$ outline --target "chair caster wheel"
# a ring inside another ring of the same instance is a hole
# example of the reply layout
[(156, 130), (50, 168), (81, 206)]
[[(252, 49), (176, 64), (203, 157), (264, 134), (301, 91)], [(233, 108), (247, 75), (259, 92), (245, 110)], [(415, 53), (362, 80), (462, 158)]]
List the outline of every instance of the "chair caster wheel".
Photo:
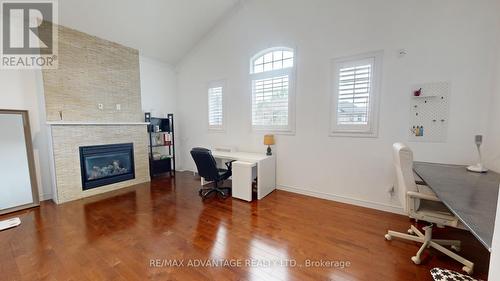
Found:
[(202, 194), (202, 190), (200, 189), (198, 193), (200, 197)]
[(411, 257), (411, 259), (414, 263), (415, 264), (419, 265), (421, 262), (420, 258), (416, 256), (412, 256), (414, 257)]
[(412, 229), (408, 229), (407, 232), (408, 234), (413, 235), (415, 234), (413, 230)]
[(388, 234), (387, 234), (383, 237), (385, 237), (385, 239), (389, 241), (392, 240), (392, 236)]
[(469, 275), (471, 275), (473, 273), (473, 269), (466, 266), (465, 266), (461, 269)]
[(461, 251), (461, 247), (460, 246), (452, 245), (451, 248), (452, 249), (457, 252), (460, 252)]

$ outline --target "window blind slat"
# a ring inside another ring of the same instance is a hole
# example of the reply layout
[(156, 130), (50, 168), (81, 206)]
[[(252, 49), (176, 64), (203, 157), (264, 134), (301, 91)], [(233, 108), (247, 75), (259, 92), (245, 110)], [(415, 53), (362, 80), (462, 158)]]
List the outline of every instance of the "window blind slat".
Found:
[(252, 116), (252, 121), (253, 125), (262, 126), (288, 126), (288, 106), (289, 102), (288, 98), (289, 82), (288, 74), (283, 76), (280, 76), (255, 80), (253, 82), (253, 93)]
[(208, 89), (208, 119), (209, 127), (216, 128), (222, 128), (223, 124), (223, 87), (213, 87)]
[(338, 80), (337, 115), (337, 123), (340, 125), (366, 125), (369, 121), (369, 107), (370, 100), (372, 64), (367, 64), (363, 64), (340, 68), (338, 76)]

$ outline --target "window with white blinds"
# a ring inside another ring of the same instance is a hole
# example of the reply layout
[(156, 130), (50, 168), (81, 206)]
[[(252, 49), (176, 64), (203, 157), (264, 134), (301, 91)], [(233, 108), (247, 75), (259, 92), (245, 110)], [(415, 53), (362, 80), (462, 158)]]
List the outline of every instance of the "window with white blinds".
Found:
[(252, 125), (254, 129), (272, 130), (279, 131), (292, 131), (293, 101), (294, 101), (292, 87), (293, 83), (294, 51), (288, 48), (272, 48), (259, 53), (251, 61), (252, 91)]
[(345, 125), (350, 124), (355, 124), (364, 125), (368, 124), (369, 118), (369, 108), (370, 96), (371, 76), (372, 64), (367, 62), (368, 63), (360, 63), (357, 65), (347, 66), (340, 68), (339, 75), (337, 113), (337, 124), (341, 124)]
[(334, 82), (332, 104), (331, 134), (336, 135), (347, 135), (376, 136), (377, 130), (378, 89), (380, 72), (380, 65), (382, 56), (382, 52), (378, 52), (346, 58), (333, 60), (333, 76)]
[(271, 126), (288, 127), (288, 98), (289, 78), (286, 74), (285, 76), (280, 76), (268, 78), (253, 80), (253, 91), (254, 95), (252, 107), (252, 120), (254, 126)]
[(223, 97), (224, 85), (220, 82), (211, 83), (208, 90), (208, 125), (209, 129), (218, 130), (224, 130), (224, 106)]

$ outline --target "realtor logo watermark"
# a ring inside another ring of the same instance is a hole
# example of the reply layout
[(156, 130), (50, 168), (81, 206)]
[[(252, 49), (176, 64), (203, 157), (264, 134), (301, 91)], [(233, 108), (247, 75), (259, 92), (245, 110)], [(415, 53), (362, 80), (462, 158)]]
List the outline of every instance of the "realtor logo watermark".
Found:
[(57, 55), (58, 47), (57, 16), (57, 1), (53, 0), (29, 1), (14, 1), (0, 1), (2, 18), (1, 23), (1, 35), (0, 68), (9, 69), (55, 69), (58, 65)]

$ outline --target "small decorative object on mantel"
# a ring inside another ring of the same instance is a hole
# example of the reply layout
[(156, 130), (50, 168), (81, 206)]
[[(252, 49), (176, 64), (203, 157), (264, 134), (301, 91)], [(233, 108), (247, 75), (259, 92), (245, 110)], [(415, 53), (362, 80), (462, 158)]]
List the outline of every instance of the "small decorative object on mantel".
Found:
[(274, 135), (265, 135), (264, 138), (264, 145), (266, 145), (268, 146), (266, 155), (270, 156), (271, 154), (272, 156), (272, 151), (270, 146), (275, 144), (274, 137)]
[(480, 173), (485, 173), (489, 170), (482, 165), (482, 158), (481, 154), (480, 147), (482, 143), (482, 135), (476, 135), (475, 138), (475, 143), (478, 151), (479, 161), (477, 164), (469, 166), (467, 168), (468, 171)]

